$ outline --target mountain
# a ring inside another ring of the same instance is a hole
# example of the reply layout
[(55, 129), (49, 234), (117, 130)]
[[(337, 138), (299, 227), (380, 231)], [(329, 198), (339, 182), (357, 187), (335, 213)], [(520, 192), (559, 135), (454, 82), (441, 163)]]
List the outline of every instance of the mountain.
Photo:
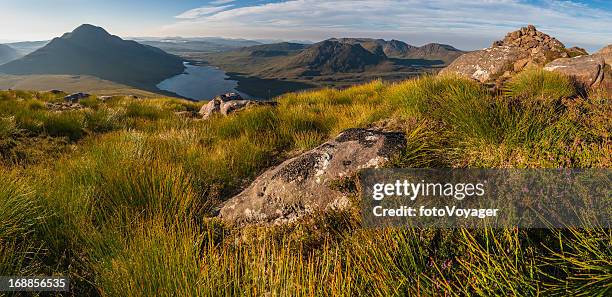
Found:
[(465, 52), (457, 49), (449, 45), (434, 43), (430, 43), (420, 47), (413, 46), (401, 41), (395, 40), (388, 41), (381, 39), (359, 38), (335, 38), (329, 40), (350, 44), (358, 44), (374, 54), (378, 54), (382, 51), (388, 58), (407, 59), (440, 60), (447, 64), (451, 62)]
[(16, 59), (20, 56), (18, 52), (13, 48), (7, 45), (1, 44), (0, 45), (0, 65), (1, 65)]
[(30, 41), (18, 42), (8, 43), (7, 45), (13, 48), (19, 52), (21, 56), (24, 56), (44, 46), (48, 43), (49, 43), (49, 39), (45, 41)]
[(332, 38), (331, 41), (337, 41), (342, 43), (353, 44), (358, 44), (372, 53), (377, 54), (384, 53), (387, 57), (392, 58), (399, 58), (403, 57), (406, 53), (416, 47), (407, 44), (401, 41), (394, 40), (388, 41), (381, 39), (359, 38)]
[(240, 49), (241, 52), (246, 53), (252, 57), (267, 57), (284, 56), (288, 56), (296, 53), (303, 50), (308, 47), (308, 45), (296, 43), (282, 42), (281, 43), (271, 44), (266, 44), (247, 47)]
[(19, 75), (34, 74), (60, 74), (89, 75), (149, 91), (160, 91), (154, 86), (166, 78), (182, 73), (184, 69), (183, 61), (180, 57), (166, 53), (160, 49), (128, 40), (124, 40), (116, 36), (110, 34), (102, 28), (91, 25), (82, 25), (73, 31), (50, 41), (47, 45), (19, 59), (0, 66), (0, 72)]
[(133, 39), (141, 43), (159, 48), (169, 53), (180, 55), (186, 55), (194, 53), (210, 53), (228, 51), (245, 47), (260, 45), (261, 43), (254, 41), (243, 39), (229, 39), (214, 37), (192, 38), (173, 37), (159, 38), (148, 38), (136, 38)]
[(448, 64), (453, 61), (457, 58), (465, 53), (465, 52), (457, 49), (452, 46), (444, 44), (430, 43), (420, 47), (416, 47), (410, 50), (403, 56), (404, 58), (415, 59), (441, 60)]
[(298, 72), (302, 72), (302, 75), (327, 75), (337, 73), (364, 72), (366, 68), (373, 67), (386, 60), (386, 56), (381, 50), (374, 53), (367, 50), (359, 44), (344, 43), (333, 40), (326, 40), (310, 46), (295, 56), (290, 59), (283, 65), (279, 65), (281, 69), (294, 69)]

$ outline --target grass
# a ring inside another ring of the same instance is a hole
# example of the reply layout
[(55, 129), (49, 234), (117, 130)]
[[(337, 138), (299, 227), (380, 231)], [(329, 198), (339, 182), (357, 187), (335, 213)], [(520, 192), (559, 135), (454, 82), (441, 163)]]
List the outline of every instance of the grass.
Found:
[(347, 128), (376, 125), (407, 132), (407, 148), (388, 164), (393, 167), (576, 168), (611, 168), (611, 107), (606, 93), (595, 93), (589, 98), (578, 97), (565, 77), (532, 69), (511, 80), (503, 94), (492, 94), (477, 83), (455, 77), (428, 77), (392, 84), (376, 81), (351, 88), (287, 94), (278, 98), (279, 107), (257, 107), (228, 116), (204, 120), (184, 119), (174, 112), (197, 110), (203, 104), (164, 98), (144, 100), (116, 97), (105, 102), (88, 98), (85, 109), (63, 112), (49, 111), (44, 103), (62, 100), (46, 92), (0, 91), (0, 275), (69, 275), (74, 283), (72, 295), (129, 296), (166, 296), (255, 295), (288, 296), (338, 295), (342, 296), (433, 295), (551, 295), (609, 296), (612, 261), (612, 233), (602, 228), (555, 230), (491, 229), (466, 230), (398, 229), (362, 229), (355, 213), (332, 213), (307, 220), (304, 224), (280, 227), (233, 229), (212, 218), (218, 205), (248, 185), (261, 171), (299, 153), (317, 146)]

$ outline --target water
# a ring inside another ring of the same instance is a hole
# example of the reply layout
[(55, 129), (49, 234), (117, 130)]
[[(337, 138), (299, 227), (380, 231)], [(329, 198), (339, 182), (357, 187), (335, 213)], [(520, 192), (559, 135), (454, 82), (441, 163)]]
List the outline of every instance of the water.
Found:
[[(237, 92), (235, 89), (238, 83), (234, 80), (229, 80), (225, 72), (215, 67), (209, 66), (197, 66), (185, 63), (186, 68), (184, 73), (174, 76), (163, 81), (157, 85), (158, 89), (169, 91), (182, 96), (195, 100), (208, 100), (213, 98), (218, 95), (230, 92)], [(249, 96), (243, 93), (239, 93), (242, 97), (249, 98)]]

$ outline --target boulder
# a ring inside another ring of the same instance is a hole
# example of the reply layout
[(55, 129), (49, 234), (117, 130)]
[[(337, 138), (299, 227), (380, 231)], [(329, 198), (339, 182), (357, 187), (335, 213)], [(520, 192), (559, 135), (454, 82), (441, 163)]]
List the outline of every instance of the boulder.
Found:
[(82, 99), (86, 98), (90, 96), (89, 94), (78, 92), (80, 93), (75, 93), (68, 95), (64, 97), (64, 101), (70, 103), (77, 103)]
[[(547, 63), (559, 58), (569, 57), (568, 51), (562, 43), (546, 34), (536, 30), (534, 26), (530, 25), (516, 31), (508, 33), (503, 40), (500, 40), (493, 43), (492, 47), (464, 54), (440, 72), (441, 74), (452, 73), (465, 77), (474, 79), (484, 83), (502, 81), (515, 73), (517, 73), (532, 65), (539, 66), (543, 66)], [(572, 53), (578, 53), (581, 49), (574, 49)]]
[(595, 56), (602, 57), (607, 65), (612, 65), (612, 44), (603, 48), (594, 54), (593, 55)]
[(569, 57), (575, 57), (579, 56), (588, 55), (588, 53), (585, 49), (578, 47), (573, 47), (566, 49), (567, 53), (568, 53)]
[[(488, 48), (481, 50), (467, 53), (462, 55), (447, 67), (440, 72), (442, 74), (451, 73), (477, 80), (483, 83), (491, 81), (503, 75), (505, 72), (514, 70), (515, 63), (519, 61), (520, 54), (515, 48), (508, 46), (499, 46)], [(519, 67), (524, 67), (527, 62)]]
[(225, 103), (219, 98), (214, 98), (214, 99), (210, 101), (200, 109), (199, 114), (205, 119), (206, 119), (216, 114), (220, 113), (221, 109), (221, 106)]
[(272, 106), (276, 106), (277, 102), (267, 101), (241, 100), (222, 101), (221, 96), (216, 97), (201, 108), (199, 112), (203, 119), (207, 119), (216, 114), (221, 114), (225, 116), (230, 114), (247, 108), (251, 106), (260, 106), (265, 105)]
[(226, 101), (233, 100), (240, 100), (244, 99), (240, 96), (240, 94), (233, 92), (229, 92), (231, 93), (226, 93), (219, 96), (218, 97), (222, 100)]
[(585, 89), (597, 86), (604, 78), (604, 71), (605, 63), (604, 58), (593, 55), (591, 56), (580, 56), (572, 58), (561, 58), (547, 64), (544, 68), (544, 70), (559, 72), (571, 77)]
[(249, 105), (253, 105), (256, 104), (255, 101), (247, 100), (232, 100), (234, 101), (230, 101), (224, 102), (221, 108), (221, 112), (223, 115), (227, 115), (231, 113), (245, 108), (249, 106)]
[(350, 129), (341, 133), (334, 139), (323, 144), (318, 147), (286, 161), (262, 174), (245, 190), (225, 203), (220, 210), (220, 218), (227, 223), (240, 225), (249, 224), (281, 224), (293, 222), (306, 215), (321, 211), (344, 209), (348, 208), (351, 204), (347, 196), (338, 190), (334, 189), (332, 185), (340, 179), (355, 176), (361, 169), (379, 167), (387, 162), (391, 156), (401, 151), (405, 146), (405, 135), (400, 132), (386, 132), (374, 129)]

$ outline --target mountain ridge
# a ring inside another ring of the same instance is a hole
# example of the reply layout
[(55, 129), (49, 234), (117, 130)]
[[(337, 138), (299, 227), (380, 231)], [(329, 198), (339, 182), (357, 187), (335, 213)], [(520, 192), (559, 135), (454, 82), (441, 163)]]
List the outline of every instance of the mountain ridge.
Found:
[(124, 84), (145, 90), (160, 92), (154, 85), (167, 78), (184, 72), (183, 58), (169, 54), (160, 49), (130, 40), (124, 40), (117, 36), (112, 35), (102, 28), (88, 24), (84, 24), (69, 32), (53, 39), (43, 47), (19, 59), (0, 66), (0, 72), (17, 75), (40, 74), (58, 74), (91, 75), (103, 79)]
[(17, 50), (8, 45), (2, 44), (0, 44), (0, 65), (1, 65), (16, 59), (20, 56)]

